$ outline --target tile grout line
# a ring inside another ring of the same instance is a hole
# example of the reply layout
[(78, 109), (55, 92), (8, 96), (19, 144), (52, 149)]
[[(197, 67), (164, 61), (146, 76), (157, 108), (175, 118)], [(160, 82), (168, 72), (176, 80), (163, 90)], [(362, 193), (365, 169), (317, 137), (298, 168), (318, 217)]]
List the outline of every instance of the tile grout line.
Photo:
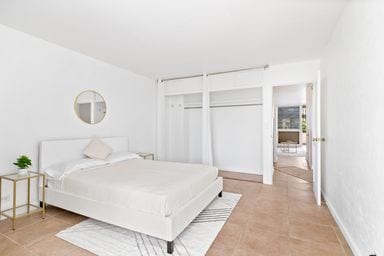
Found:
[[(26, 247), (28, 247), (32, 246), (32, 245), (37, 243), (43, 240), (51, 235), (54, 235), (55, 232), (51, 233), (50, 233), (43, 236), (41, 238), (26, 245)], [(55, 217), (50, 217), (53, 219), (57, 221), (63, 223), (61, 224), (66, 224), (70, 225), (74, 223), (70, 223)], [(58, 213), (57, 215), (59, 215)]]
[(37, 255), (37, 254), (28, 248), (24, 245), (21, 244), (15, 240), (4, 234), (0, 234), (1, 235), (3, 236), (10, 241), (14, 243), (18, 246), (25, 249), (27, 251), (33, 254), (33, 255)]
[[(248, 229), (246, 228), (241, 234), (237, 241), (236, 245), (233, 250), (231, 254), (231, 256), (237, 256), (233, 254), (235, 253), (235, 252), (243, 238), (243, 235), (245, 238), (248, 232)], [(248, 225), (247, 225), (250, 221), (251, 216), (250, 218), (249, 216), (246, 222), (245, 227), (248, 227)], [(259, 199), (258, 197), (257, 199)]]
[[(242, 241), (244, 235), (245, 238), (248, 231), (246, 230), (248, 229), (244, 230), (238, 239), (236, 245), (233, 250), (231, 254), (231, 256), (235, 256), (234, 254), (236, 250), (240, 244), (241, 240)], [(250, 220), (247, 220), (246, 225), (247, 227), (247, 225), (249, 221)]]
[[(48, 218), (46, 217), (51, 218), (51, 216), (47, 216), (43, 219), (41, 218), (37, 220), (36, 220), (33, 222), (29, 224), (27, 224), (19, 228), (18, 230), (23, 229), (32, 225), (43, 221), (47, 219)], [(9, 233), (17, 231), (16, 230), (16, 229), (14, 230), (10, 230), (4, 233), (1, 233), (0, 231), (0, 235), (1, 234), (5, 235)], [(6, 218), (5, 220), (1, 220), (3, 221), (7, 220)], [(17, 220), (16, 221), (17, 223)]]
[[(304, 223), (305, 223), (318, 226), (326, 227), (331, 228), (337, 239), (337, 242), (342, 248), (345, 255), (345, 251), (341, 243), (340, 244), (340, 240), (336, 233), (334, 229), (336, 228), (331, 224), (329, 225), (320, 224), (312, 222), (305, 221)], [(304, 239), (296, 237), (289, 235), (289, 238), (291, 238), (302, 241), (308, 242), (312, 242), (320, 244), (323, 242), (317, 241), (316, 241), (308, 239)], [(288, 218), (289, 223), (289, 227), (290, 229), (291, 222), (289, 216)], [(288, 203), (289, 210), (288, 213), (290, 212), (290, 204), (292, 203)], [(328, 241), (329, 243), (333, 243), (334, 242)]]
[[(332, 232), (334, 233), (337, 239), (339, 246), (341, 246), (345, 256), (346, 256), (346, 253), (344, 248), (342, 245), (340, 240), (335, 231), (335, 227), (330, 223), (330, 225), (326, 225), (310, 222), (309, 223), (321, 226), (327, 227), (331, 227)], [(301, 180), (309, 182), (311, 184), (313, 184), (313, 182), (308, 181), (304, 179), (301, 177), (291, 174), (286, 173), (282, 171), (277, 168), (275, 168), (279, 173), (283, 173), (287, 175), (301, 179)], [(289, 216), (288, 217), (289, 227), (289, 240), (291, 237), (291, 221)], [(292, 204), (291, 200), (288, 200), (288, 215), (289, 215), (290, 215), (291, 208), (291, 204)], [(291, 244), (289, 241), (289, 248), (291, 252)], [(300, 240), (303, 240), (293, 237), (292, 238)], [(290, 183), (288, 181), (288, 188)], [(297, 168), (299, 167), (295, 167), (293, 168)], [(292, 255), (291, 253), (290, 251), (290, 255)], [(310, 193), (309, 190), (308, 192)], [(310, 242), (312, 241), (307, 241)], [(289, 168), (291, 168), (290, 166)], [(307, 221), (306, 223), (308, 223)], [(305, 241), (304, 239), (303, 241)], [(288, 192), (289, 194), (289, 191)]]
[(254, 183), (263, 184), (262, 181), (256, 181), (243, 179), (239, 178), (231, 177), (227, 177), (219, 176), (223, 178), (223, 179), (232, 180), (247, 182)]
[[(22, 244), (13, 239), (7, 235), (7, 234), (11, 232), (12, 231), (8, 231), (8, 232), (4, 234), (0, 234), (2, 235), (19, 246), (22, 247), (28, 251), (34, 253), (32, 254), (37, 255), (36, 253), (32, 251), (29, 247), (41, 241), (51, 235), (53, 235), (50, 233), (43, 236), (39, 239), (35, 241), (29, 243), (25, 245)], [(47, 216), (43, 219), (39, 219), (39, 220), (24, 226), (17, 230), (22, 230), (31, 226), (38, 223), (45, 221), (46, 219), (53, 219), (64, 224), (72, 224), (55, 217), (51, 216), (47, 217)]]
[[(31, 223), (25, 225), (17, 229), (17, 231), (23, 230), (26, 229), (31, 226), (37, 223), (43, 222), (44, 221), (48, 219), (54, 218), (54, 216), (58, 215), (59, 214), (54, 215), (46, 214), (45, 218), (44, 219), (40, 218)], [(4, 233), (1, 233), (0, 231), (0, 235), (4, 236), (4, 237), (20, 246), (21, 246), (27, 249), (27, 248), (15, 240), (13, 239), (9, 236), (10, 234), (15, 232), (16, 230), (16, 229), (14, 230), (10, 230)], [(66, 222), (65, 222), (57, 218), (54, 219), (56, 219), (65, 224), (71, 224)], [(5, 220), (1, 220), (3, 221), (7, 220), (6, 218)]]
[[(288, 221), (288, 242), (289, 254), (292, 255), (291, 244), (291, 224), (290, 215), (291, 207), (291, 203), (289, 199), (288, 193), (287, 191), (288, 200), (287, 198), (288, 202), (288, 217), (287, 215)], [(289, 184), (286, 185), (289, 186)]]

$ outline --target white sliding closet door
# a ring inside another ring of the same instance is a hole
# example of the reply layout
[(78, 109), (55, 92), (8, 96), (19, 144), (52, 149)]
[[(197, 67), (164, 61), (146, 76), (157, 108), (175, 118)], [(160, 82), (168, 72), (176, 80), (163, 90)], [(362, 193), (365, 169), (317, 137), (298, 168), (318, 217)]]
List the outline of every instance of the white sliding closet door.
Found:
[(158, 147), (164, 150), (164, 160), (182, 162), (212, 164), (223, 170), (262, 174), (262, 88), (257, 86), (262, 80), (262, 71), (247, 71), (237, 73), (221, 74), (168, 81), (163, 82), (164, 86), (164, 118), (159, 121), (163, 120), (163, 140), (158, 139), (164, 143)]
[(253, 88), (255, 89), (238, 90), (234, 91), (216, 92), (211, 92), (211, 115), (212, 137), (214, 165), (223, 170), (258, 174), (262, 174), (262, 98), (262, 92), (261, 88)]

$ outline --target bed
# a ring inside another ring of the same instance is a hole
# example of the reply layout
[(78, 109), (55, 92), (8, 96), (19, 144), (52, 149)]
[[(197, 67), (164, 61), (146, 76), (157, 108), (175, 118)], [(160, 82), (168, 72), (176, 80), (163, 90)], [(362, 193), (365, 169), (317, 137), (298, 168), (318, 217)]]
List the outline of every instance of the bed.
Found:
[[(211, 166), (146, 160), (137, 158), (73, 172), (59, 180), (48, 177), (46, 192), (46, 203), (64, 209), (111, 224), (159, 238), (167, 241), (167, 252), (172, 254), (175, 239), (212, 200), (221, 195), (223, 185), (222, 178), (218, 176), (217, 168)], [(82, 151), (92, 139), (74, 139), (72, 140), (59, 140), (41, 141), (39, 151), (39, 171), (44, 172), (48, 167), (58, 163), (83, 158)], [(128, 151), (129, 147), (128, 138), (124, 137), (100, 138), (115, 151)]]

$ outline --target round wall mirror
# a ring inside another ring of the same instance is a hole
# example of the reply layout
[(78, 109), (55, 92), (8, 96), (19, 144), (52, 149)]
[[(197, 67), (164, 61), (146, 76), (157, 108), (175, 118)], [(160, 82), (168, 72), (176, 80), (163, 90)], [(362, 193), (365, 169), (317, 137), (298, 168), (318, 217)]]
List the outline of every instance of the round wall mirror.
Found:
[(91, 124), (96, 124), (102, 121), (106, 114), (106, 103), (104, 99), (100, 94), (96, 92), (91, 90), (81, 92), (76, 98), (75, 101), (75, 111), (77, 115), (80, 119), (86, 123)]

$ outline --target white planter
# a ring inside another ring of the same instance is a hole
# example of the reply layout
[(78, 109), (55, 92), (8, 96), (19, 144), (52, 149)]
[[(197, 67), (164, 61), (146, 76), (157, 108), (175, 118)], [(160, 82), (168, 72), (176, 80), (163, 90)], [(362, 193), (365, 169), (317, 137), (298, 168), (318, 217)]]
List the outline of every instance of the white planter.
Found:
[(27, 174), (29, 170), (28, 168), (26, 169), (18, 169), (18, 174), (21, 175), (27, 175)]

